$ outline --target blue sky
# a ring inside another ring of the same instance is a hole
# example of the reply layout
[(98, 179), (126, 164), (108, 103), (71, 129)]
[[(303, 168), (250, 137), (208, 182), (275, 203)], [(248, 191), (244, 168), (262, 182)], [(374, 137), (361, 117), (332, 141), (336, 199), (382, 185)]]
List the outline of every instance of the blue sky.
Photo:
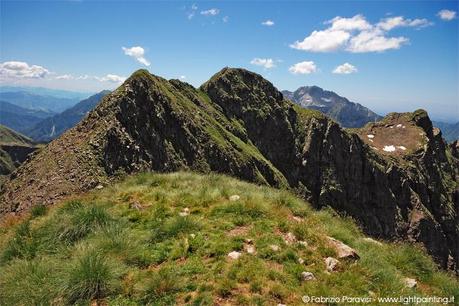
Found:
[(433, 118), (450, 121), (459, 120), (458, 1), (269, 1), (168, 2), (128, 1), (1, 1), (0, 70), (0, 83), (12, 85), (28, 85), (84, 91), (95, 91), (118, 86), (120, 81), (139, 68), (146, 68), (152, 73), (168, 78), (181, 78), (197, 87), (223, 67), (243, 67), (262, 74), (278, 88), (292, 90), (305, 85), (318, 85), (362, 104), (381, 114), (391, 111), (411, 111), (418, 108), (426, 108)]

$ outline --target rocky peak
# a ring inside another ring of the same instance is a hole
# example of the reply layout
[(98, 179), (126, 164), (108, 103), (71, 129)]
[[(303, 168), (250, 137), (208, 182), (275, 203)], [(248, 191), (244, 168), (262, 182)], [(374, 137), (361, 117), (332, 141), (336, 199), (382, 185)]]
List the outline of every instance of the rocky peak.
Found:
[(243, 111), (251, 110), (255, 112), (259, 109), (261, 112), (268, 111), (283, 101), (283, 96), (272, 84), (260, 75), (241, 68), (228, 68), (226, 67), (216, 74), (207, 82), (202, 85), (200, 89), (207, 93), (211, 99), (220, 105), (225, 111), (229, 115), (241, 116)]
[(344, 97), (340, 96), (334, 92), (325, 90), (317, 86), (303, 86), (293, 92), (283, 91), (284, 95), (290, 100), (304, 108), (317, 110), (330, 117), (344, 127), (361, 127), (367, 123), (379, 120), (381, 117), (367, 108), (357, 103), (350, 102), (349, 100)]

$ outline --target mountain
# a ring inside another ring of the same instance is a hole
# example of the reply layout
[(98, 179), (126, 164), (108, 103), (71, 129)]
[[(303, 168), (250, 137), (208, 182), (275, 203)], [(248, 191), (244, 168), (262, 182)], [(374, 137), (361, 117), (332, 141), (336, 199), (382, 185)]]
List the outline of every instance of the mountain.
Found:
[(328, 91), (316, 86), (305, 86), (297, 89), (296, 91), (292, 92), (284, 90), (282, 92), (286, 98), (305, 108), (317, 110), (330, 117), (344, 127), (361, 127), (367, 123), (376, 121), (383, 118), (367, 108), (357, 103), (351, 102), (347, 99), (338, 95), (332, 91)]
[(68, 108), (73, 106), (78, 103), (79, 99), (73, 98), (62, 98), (46, 95), (40, 95), (27, 92), (23, 91), (13, 92), (8, 92), (0, 91), (0, 100), (5, 101), (23, 108), (34, 110), (39, 110), (49, 112), (61, 112)]
[(30, 137), (36, 141), (40, 141), (47, 142), (59, 136), (68, 129), (74, 126), (96, 106), (104, 96), (111, 92), (109, 91), (103, 91), (101, 92), (81, 101), (72, 107), (59, 114), (53, 116), (41, 121), (28, 129), (25, 133)]
[(384, 239), (421, 242), (440, 267), (458, 271), (458, 224), (459, 198), (458, 185), (459, 161), (443, 140), (438, 129), (434, 129), (426, 111), (420, 110), (413, 113), (391, 114), (379, 122), (369, 124), (355, 131), (344, 130), (336, 123), (317, 111), (304, 109), (287, 100), (272, 84), (259, 75), (243, 69), (224, 68), (198, 89), (178, 80), (166, 80), (142, 70), (137, 71), (117, 89), (103, 98), (96, 108), (77, 125), (49, 144), (14, 172), (13, 178), (4, 184), (0, 204), (2, 214), (19, 213), (39, 204), (53, 204), (65, 197), (105, 185), (125, 174), (147, 171), (166, 172), (189, 170), (205, 173), (213, 172), (224, 173), (250, 182), (293, 190), (317, 208), (330, 207), (355, 219), (367, 234)]
[(76, 99), (81, 100), (94, 94), (90, 92), (80, 92), (72, 91), (57, 89), (53, 89), (40, 87), (20, 86), (0, 86), (0, 92), (26, 92), (32, 94), (43, 96), (51, 96), (59, 98), (63, 98)]
[[(96, 191), (76, 196), (53, 207), (36, 206), (30, 213), (9, 222), (15, 226), (0, 226), (0, 305), (290, 305), (326, 305), (319, 300), (321, 296), (348, 297), (346, 305), (354, 305), (352, 298), (361, 296), (367, 300), (391, 297), (408, 296), (424, 297), (435, 296), (445, 299), (459, 298), (459, 281), (452, 276), (438, 270), (432, 260), (419, 248), (403, 243), (386, 243), (365, 236), (350, 218), (341, 218), (330, 210), (314, 211), (310, 205), (288, 192), (247, 183), (222, 175), (200, 175), (192, 173), (179, 172), (170, 174), (138, 174)], [(316, 298), (313, 303), (307, 303), (307, 296)]]
[(0, 124), (0, 186), (6, 178), (5, 176), (9, 174), (15, 170), (18, 166), (26, 160), (30, 153), (31, 153), (37, 149), (36, 145), (27, 137), (16, 132)]
[(441, 129), (443, 136), (448, 142), (452, 142), (456, 140), (459, 140), (459, 122), (454, 123), (450, 123), (434, 121), (433, 124), (437, 127)]
[(10, 128), (19, 132), (23, 133), (36, 124), (44, 119), (54, 115), (54, 113), (52, 112), (40, 110), (34, 110), (23, 108), (5, 101), (0, 101), (0, 124), (4, 125)]

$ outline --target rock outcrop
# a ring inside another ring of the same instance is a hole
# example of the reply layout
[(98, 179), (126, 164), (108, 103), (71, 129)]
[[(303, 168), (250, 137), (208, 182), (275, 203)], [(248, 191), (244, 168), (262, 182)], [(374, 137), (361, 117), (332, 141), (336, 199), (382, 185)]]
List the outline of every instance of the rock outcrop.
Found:
[[(411, 132), (418, 132), (420, 146), (415, 143), (400, 155), (374, 149), (366, 139), (368, 126), (361, 130), (347, 131), (317, 111), (303, 109), (287, 100), (272, 84), (258, 75), (242, 69), (225, 68), (198, 89), (177, 80), (168, 81), (142, 70), (136, 72), (118, 89), (105, 97), (99, 105), (79, 124), (52, 142), (13, 174), (13, 179), (5, 184), (0, 209), (3, 214), (20, 212), (38, 203), (50, 204), (68, 195), (103, 185), (120, 175), (142, 171), (154, 171), (167, 172), (181, 170), (224, 173), (257, 183), (292, 189), (318, 207), (330, 206), (355, 218), (367, 233), (379, 238), (390, 239), (409, 239), (423, 243), (434, 258), (443, 268), (458, 269), (458, 192), (457, 188), (458, 160), (436, 131), (424, 110), (399, 117)], [(383, 133), (383, 127), (378, 127), (379, 136)]]

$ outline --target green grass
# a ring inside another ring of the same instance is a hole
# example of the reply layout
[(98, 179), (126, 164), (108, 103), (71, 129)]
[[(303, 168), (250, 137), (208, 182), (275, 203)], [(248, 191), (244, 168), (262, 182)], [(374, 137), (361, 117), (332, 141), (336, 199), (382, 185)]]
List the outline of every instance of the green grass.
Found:
[[(0, 229), (0, 305), (53, 305), (101, 303), (111, 305), (212, 305), (216, 303), (267, 305), (282, 303), (290, 305), (301, 304), (302, 295), (329, 296), (367, 296), (371, 293), (376, 297), (407, 295), (425, 296), (430, 295), (459, 297), (459, 287), (457, 279), (437, 269), (430, 258), (417, 245), (384, 243), (378, 244), (367, 240), (351, 218), (341, 218), (331, 210), (314, 211), (308, 204), (286, 191), (281, 191), (246, 183), (221, 175), (199, 175), (191, 173), (141, 174), (132, 176), (117, 184), (46, 209), (39, 207), (21, 219), (7, 223)], [(341, 261), (339, 272), (329, 273), (325, 271), (324, 257), (337, 255), (326, 242), (326, 236), (331, 236), (355, 248), (361, 257), (358, 261)], [(307, 246), (297, 243), (286, 244), (283, 237), (292, 232), (298, 240), (307, 241)], [(312, 271), (318, 280), (309, 282), (301, 282), (301, 271)], [(419, 283), (416, 289), (408, 289), (403, 284), (403, 277), (415, 278)], [(245, 252), (246, 239), (251, 239), (257, 253), (251, 254)], [(232, 251), (243, 252), (238, 260), (229, 260), (227, 254)], [(191, 212), (186, 216), (178, 215), (186, 208)], [(230, 196), (240, 195), (238, 200), (230, 201)], [(280, 250), (274, 251), (271, 245), (277, 245)]]

